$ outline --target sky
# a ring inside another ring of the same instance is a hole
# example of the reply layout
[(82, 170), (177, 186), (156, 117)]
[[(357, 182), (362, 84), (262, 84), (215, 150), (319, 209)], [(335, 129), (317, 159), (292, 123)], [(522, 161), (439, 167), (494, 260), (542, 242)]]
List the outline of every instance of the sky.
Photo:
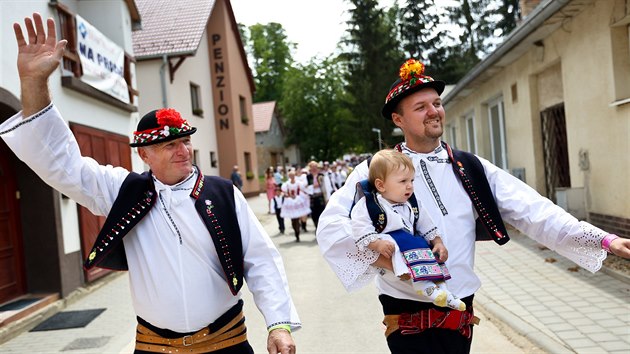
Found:
[[(297, 44), (297, 49), (293, 57), (297, 62), (305, 63), (313, 57), (318, 56), (322, 58), (334, 52), (337, 44), (345, 31), (348, 15), (347, 10), (351, 5), (343, 0), (231, 0), (236, 22), (249, 26), (259, 23), (264, 24), (271, 22), (276, 22), (281, 24), (285, 30), (289, 41)], [(390, 6), (393, 0), (379, 0), (383, 6)]]

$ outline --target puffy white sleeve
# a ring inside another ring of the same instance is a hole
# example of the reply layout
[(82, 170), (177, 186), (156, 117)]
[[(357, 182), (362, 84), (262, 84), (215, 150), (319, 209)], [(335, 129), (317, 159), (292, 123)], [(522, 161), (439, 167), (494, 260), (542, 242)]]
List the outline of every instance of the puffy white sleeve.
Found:
[(96, 215), (107, 215), (118, 193), (120, 186), (130, 172), (121, 167), (103, 166), (91, 158), (82, 156), (74, 136), (54, 105), (51, 104), (41, 111), (29, 117), (24, 118), (20, 112), (0, 125), (0, 135), (18, 158), (31, 168), (39, 177), (49, 185), (87, 208)]
[(502, 217), (507, 222), (531, 238), (569, 259), (590, 272), (595, 272), (601, 268), (603, 261), (606, 257), (606, 253), (601, 247), (601, 241), (608, 233), (588, 223), (580, 221), (546, 198), (542, 196), (527, 184), (484, 159), (479, 157), (484, 167), (487, 178), (496, 200)]
[(369, 243), (381, 238), (376, 231), (366, 206), (366, 199), (364, 196), (355, 204), (351, 211), (351, 220), (353, 237), (358, 248), (362, 251), (366, 250)]
[(355, 168), (349, 176), (344, 186), (334, 193), (332, 195), (320, 217), (316, 234), (318, 245), (323, 256), (342, 283), (348, 292), (356, 290), (371, 282), (379, 269), (370, 265), (378, 259), (378, 253), (368, 249), (362, 250), (357, 246), (353, 235), (350, 214), (356, 188), (356, 183), (361, 180), (367, 178), (368, 172), (367, 162), (363, 162)]
[(293, 331), (302, 327), (290, 293), (287, 279), (281, 255), (247, 203), (241, 192), (234, 187), (234, 194), (238, 221), (243, 242), (244, 274), (248, 289), (252, 292), (255, 303), (265, 319), (267, 329), (277, 325), (290, 325)]

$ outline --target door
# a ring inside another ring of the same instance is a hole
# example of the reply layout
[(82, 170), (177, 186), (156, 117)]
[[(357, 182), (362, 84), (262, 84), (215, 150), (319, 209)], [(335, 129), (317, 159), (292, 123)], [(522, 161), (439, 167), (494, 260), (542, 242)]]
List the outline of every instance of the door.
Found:
[[(121, 166), (131, 171), (131, 151), (128, 137), (76, 124), (70, 124), (71, 129), (74, 134), (79, 146), (82, 155), (94, 158), (98, 163), (103, 165), (108, 164), (115, 166)], [(93, 214), (86, 208), (78, 205), (79, 220), (81, 244), (83, 259), (86, 259), (106, 218), (103, 216), (97, 216)], [(85, 273), (86, 281), (90, 282), (101, 277), (111, 271), (101, 268), (93, 268)]]
[(0, 304), (25, 293), (25, 270), (23, 262), (23, 254), (18, 197), (17, 182), (12, 160), (14, 156), (2, 139), (0, 139)]
[(543, 151), (545, 170), (545, 177), (547, 197), (555, 203), (556, 201), (555, 192), (558, 187), (571, 187), (568, 152), (564, 104), (559, 104), (543, 110), (541, 114), (543, 142)]

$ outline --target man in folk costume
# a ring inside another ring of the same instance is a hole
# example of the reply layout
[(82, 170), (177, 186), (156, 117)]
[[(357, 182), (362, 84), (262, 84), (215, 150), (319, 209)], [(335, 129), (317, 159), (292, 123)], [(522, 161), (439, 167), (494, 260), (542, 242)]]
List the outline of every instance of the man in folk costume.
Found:
[(307, 184), (307, 190), (310, 195), (310, 199), (311, 217), (316, 228), (318, 224), (319, 218), (324, 209), (326, 203), (325, 194), (325, 178), (324, 174), (320, 172), (318, 164), (315, 160), (308, 163), (309, 172), (306, 176)]
[(382, 109), (383, 118), (390, 120), (404, 132), (405, 141), (395, 147), (411, 158), (416, 170), (414, 185), (415, 193), (443, 234), (443, 241), (449, 252), (447, 264), (452, 277), (448, 282), (449, 289), (467, 304), (468, 312), (450, 311), (435, 306), (415, 293), (410, 283), (402, 282), (393, 275), (391, 261), (373, 251), (357, 247), (352, 235), (349, 213), (353, 204), (357, 182), (368, 177), (368, 163), (364, 162), (357, 166), (342, 188), (334, 193), (319, 221), (317, 240), (323, 255), (348, 290), (352, 290), (376, 278), (380, 301), (384, 309), (387, 343), (392, 353), (469, 353), (472, 339), (472, 324), (475, 320), (472, 310), (474, 293), (480, 288), (480, 280), (474, 271), (474, 256), (477, 222), (487, 238), (503, 245), (509, 238), (503, 220), (534, 239), (592, 272), (599, 270), (607, 252), (630, 259), (630, 240), (617, 237), (587, 223), (578, 220), (519, 180), (481, 157), (465, 152), (454, 150), (441, 140), (445, 115), (440, 96), (446, 84), (424, 75), (424, 65), (412, 58), (401, 66), (398, 79), (393, 84)]
[(102, 166), (90, 158), (81, 156), (77, 142), (51, 100), (46, 80), (58, 65), (66, 44), (65, 40), (57, 42), (54, 20), (47, 20), (47, 36), (40, 14), (25, 19), (29, 43), (25, 41), (20, 24), (14, 24), (18, 48), (18, 70), (20, 78), (23, 110), (0, 125), (0, 134), (10, 148), (47, 183), (98, 215), (107, 215), (107, 219), (84, 265), (88, 269), (96, 266), (117, 270), (128, 270), (133, 304), (137, 316), (136, 353), (164, 352), (211, 353), (254, 353), (247, 340), (240, 290), (245, 279), (267, 324), (269, 353), (295, 353), (295, 345), (290, 332), (301, 327), (289, 291), (280, 255), (247, 204), (242, 194), (226, 179), (204, 176), (192, 162), (191, 136), (196, 130), (173, 109), (161, 109), (147, 113), (140, 121), (131, 146), (138, 147), (138, 154), (151, 170), (140, 175), (120, 167)]
[(332, 194), (338, 189), (335, 183), (335, 178), (333, 172), (330, 168), (330, 165), (328, 161), (323, 161), (321, 173), (325, 176), (324, 183), (323, 183), (325, 191), (325, 201), (327, 202)]

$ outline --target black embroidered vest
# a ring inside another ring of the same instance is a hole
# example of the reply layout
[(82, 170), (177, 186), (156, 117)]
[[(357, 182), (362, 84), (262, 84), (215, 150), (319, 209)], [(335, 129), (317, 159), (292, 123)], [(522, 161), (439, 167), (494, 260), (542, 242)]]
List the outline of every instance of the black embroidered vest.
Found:
[[(308, 185), (312, 185), (314, 184), (314, 180), (313, 175), (309, 172), (306, 177), (307, 177), (307, 183)], [(317, 176), (317, 180), (321, 188), (323, 181), (324, 175), (320, 172), (318, 172)]]
[[(480, 241), (493, 240), (501, 246), (509, 241), (509, 236), (490, 187), (483, 166), (477, 157), (468, 152), (457, 150), (453, 150), (444, 141), (441, 146), (446, 149), (455, 175), (459, 178), (475, 209), (478, 215), (476, 222), (476, 240)], [(402, 151), (401, 144), (396, 144), (396, 150)]]
[[(241, 235), (236, 213), (232, 181), (220, 177), (210, 176), (204, 176), (199, 172), (199, 176), (191, 194), (197, 211), (210, 233), (231, 292), (236, 295), (243, 284), (243, 260)], [(140, 174), (131, 172), (122, 184), (116, 199), (84, 265), (87, 270), (95, 266), (115, 270), (129, 270), (122, 239), (150, 210), (154, 205), (157, 199), (157, 195), (151, 174), (147, 172)]]

